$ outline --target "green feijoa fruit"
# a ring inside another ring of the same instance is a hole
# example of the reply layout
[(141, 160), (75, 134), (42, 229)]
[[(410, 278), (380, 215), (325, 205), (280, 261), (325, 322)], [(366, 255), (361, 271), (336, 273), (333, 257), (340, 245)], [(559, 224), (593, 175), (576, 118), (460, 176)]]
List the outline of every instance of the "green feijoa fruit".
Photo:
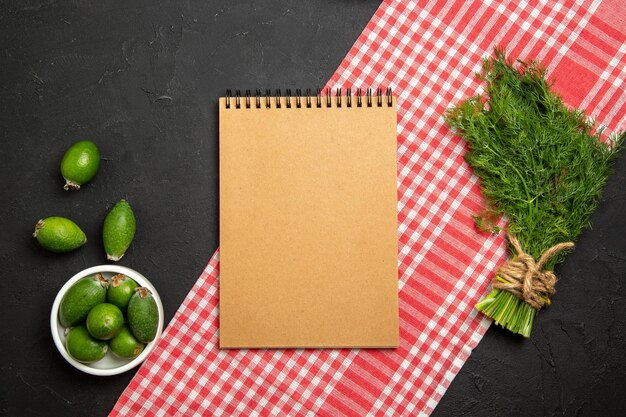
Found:
[(66, 190), (79, 190), (80, 186), (91, 181), (96, 174), (98, 170), (100, 162), (100, 154), (97, 147), (93, 142), (85, 140), (74, 143), (65, 153), (60, 164), (61, 173), (66, 181), (64, 188)]
[(137, 357), (143, 350), (145, 346), (144, 344), (137, 340), (126, 324), (122, 329), (109, 343), (111, 350), (115, 355), (121, 358), (131, 359)]
[(152, 294), (148, 288), (143, 287), (139, 287), (129, 301), (127, 312), (128, 322), (133, 335), (140, 341), (144, 343), (151, 342), (155, 338), (157, 331), (159, 318), (157, 305)]
[(136, 288), (140, 286), (133, 280), (122, 274), (117, 274), (111, 278), (111, 284), (107, 291), (107, 302), (116, 305), (124, 314), (127, 310), (128, 302), (134, 293)]
[(122, 199), (111, 209), (104, 220), (103, 229), (103, 242), (105, 251), (106, 251), (108, 260), (119, 261), (124, 255), (133, 240), (136, 226), (134, 214), (128, 202)]
[(100, 273), (82, 278), (72, 285), (65, 294), (61, 301), (59, 309), (59, 320), (64, 327), (74, 326), (85, 321), (91, 309), (97, 305), (105, 302), (106, 296), (106, 290), (109, 285), (108, 280)]
[(87, 239), (84, 233), (76, 223), (66, 218), (53, 216), (37, 221), (33, 235), (42, 247), (53, 252), (68, 252), (77, 249), (86, 243)]
[(86, 325), (89, 332), (93, 337), (102, 340), (109, 340), (116, 336), (121, 330), (124, 324), (124, 317), (119, 308), (112, 304), (108, 303), (102, 303), (92, 308), (89, 313), (86, 320)]
[(89, 333), (85, 326), (81, 325), (67, 329), (66, 330), (66, 349), (70, 356), (76, 360), (83, 363), (90, 363), (95, 362), (103, 358), (107, 352), (108, 347), (106, 342), (94, 339)]

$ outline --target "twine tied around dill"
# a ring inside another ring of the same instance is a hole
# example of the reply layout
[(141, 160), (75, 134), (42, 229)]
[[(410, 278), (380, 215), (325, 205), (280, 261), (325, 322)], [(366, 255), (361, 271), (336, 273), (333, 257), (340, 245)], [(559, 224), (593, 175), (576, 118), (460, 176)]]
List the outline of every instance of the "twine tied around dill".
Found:
[(523, 251), (518, 240), (513, 234), (506, 235), (517, 254), (504, 263), (498, 270), (492, 284), (494, 288), (507, 291), (537, 310), (550, 303), (550, 298), (555, 292), (556, 275), (551, 270), (542, 270), (542, 268), (549, 259), (561, 251), (574, 248), (574, 242), (567, 242), (559, 243), (546, 250), (536, 262), (532, 256)]

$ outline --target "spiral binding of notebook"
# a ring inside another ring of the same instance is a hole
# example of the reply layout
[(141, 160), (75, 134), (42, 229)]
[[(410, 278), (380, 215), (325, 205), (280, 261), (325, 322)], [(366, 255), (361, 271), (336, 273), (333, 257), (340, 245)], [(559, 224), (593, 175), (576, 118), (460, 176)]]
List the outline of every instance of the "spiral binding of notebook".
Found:
[(340, 108), (345, 105), (347, 107), (382, 107), (386, 104), (390, 108), (393, 104), (392, 88), (387, 88), (385, 94), (381, 88), (376, 89), (375, 95), (371, 88), (365, 89), (365, 96), (362, 89), (358, 88), (353, 96), (351, 88), (347, 88), (344, 95), (343, 88), (337, 88), (336, 95), (332, 96), (330, 88), (325, 90), (326, 94), (322, 95), (322, 90), (318, 87), (315, 95), (311, 89), (306, 89), (304, 96), (301, 89), (296, 89), (294, 96), (291, 89), (286, 89), (286, 96), (282, 95), (281, 89), (276, 89), (273, 96), (270, 89), (266, 89), (264, 95), (259, 88), (252, 95), (251, 90), (247, 90), (242, 94), (241, 90), (235, 90), (234, 96), (229, 88), (226, 93), (225, 109), (256, 108), (282, 108), (284, 103), (286, 108), (291, 108), (293, 104), (297, 109), (302, 107), (311, 108), (333, 107), (333, 100), (336, 108)]

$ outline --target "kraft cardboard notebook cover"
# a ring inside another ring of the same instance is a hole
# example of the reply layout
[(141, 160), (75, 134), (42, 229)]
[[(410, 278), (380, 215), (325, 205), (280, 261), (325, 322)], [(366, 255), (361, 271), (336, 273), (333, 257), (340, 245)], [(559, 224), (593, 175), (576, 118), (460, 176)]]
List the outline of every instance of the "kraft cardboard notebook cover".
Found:
[(241, 97), (219, 98), (220, 202), (220, 304), (219, 319), (221, 348), (361, 347), (396, 347), (399, 341), (398, 326), (396, 146), (396, 114), (394, 97), (373, 95), (373, 97)]

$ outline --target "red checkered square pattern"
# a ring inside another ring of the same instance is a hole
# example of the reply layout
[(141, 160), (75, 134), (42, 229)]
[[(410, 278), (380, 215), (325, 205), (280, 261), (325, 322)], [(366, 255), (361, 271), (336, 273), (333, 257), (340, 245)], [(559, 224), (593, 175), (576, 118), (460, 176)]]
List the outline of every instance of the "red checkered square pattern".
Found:
[(582, 108), (610, 131), (624, 129), (626, 118), (626, 37), (625, 8), (622, 0), (553, 2), (474, 0), (384, 1), (326, 86), (333, 88), (391, 86), (398, 99), (398, 164), (400, 347), (392, 350), (218, 350), (218, 252), (214, 255), (164, 333), (162, 340), (120, 397), (111, 415), (204, 415), (401, 416), (430, 414), (491, 323), (472, 308), (486, 292), (494, 269), (507, 257), (503, 238), (476, 233), (470, 216), (480, 210), (483, 203), (476, 179), (464, 161), (465, 144), (446, 127), (441, 116), (448, 106), (482, 90), (473, 74), (480, 69), (482, 58), (491, 54), (494, 46), (504, 46), (510, 56), (544, 61), (558, 91), (570, 105)]

